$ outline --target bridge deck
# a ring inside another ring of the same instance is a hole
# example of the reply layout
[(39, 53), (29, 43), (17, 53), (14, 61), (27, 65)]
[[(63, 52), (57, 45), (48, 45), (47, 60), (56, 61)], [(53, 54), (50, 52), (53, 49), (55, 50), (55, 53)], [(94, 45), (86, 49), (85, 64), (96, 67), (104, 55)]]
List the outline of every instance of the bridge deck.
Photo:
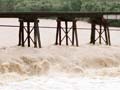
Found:
[(25, 17), (38, 18), (53, 17), (79, 17), (77, 18), (84, 17), (100, 17), (104, 15), (120, 15), (120, 12), (60, 12), (62, 11), (58, 12), (51, 12), (45, 11), (41, 11), (39, 12), (0, 12), (0, 18), (24, 18)]
[[(91, 22), (91, 39), (90, 43), (96, 44), (95, 43), (99, 38), (99, 42), (101, 45), (101, 40), (103, 39), (106, 44), (107, 45), (111, 45), (110, 38), (109, 30), (108, 25), (105, 19), (104, 21), (102, 17), (106, 17), (106, 20), (109, 16), (110, 15), (119, 16), (120, 14), (120, 12), (52, 12), (42, 11), (40, 12), (0, 12), (0, 18), (19, 18), (20, 24), (19, 29), (20, 27), (19, 32), (19, 44), (17, 45), (22, 46), (20, 45), (24, 46), (26, 41), (28, 42), (28, 47), (30, 47), (31, 40), (33, 43), (35, 48), (36, 46), (37, 48), (37, 44), (38, 42), (38, 46), (41, 47), (41, 44), (39, 32), (39, 28), (38, 23), (39, 23), (38, 18), (59, 18), (57, 17), (64, 18), (69, 18), (66, 20), (70, 19), (75, 18), (96, 18), (98, 19), (93, 19)], [(67, 42), (68, 36), (68, 34), (67, 21), (65, 21), (66, 25), (66, 29), (65, 33), (66, 37), (66, 42), (69, 43)], [(96, 40), (95, 33), (96, 30), (97, 30), (97, 31), (99, 35)], [(32, 39), (31, 35), (30, 35), (33, 30), (34, 32), (34, 39)], [(59, 38), (60, 38), (60, 41), (62, 41), (60, 37), (62, 36), (61, 35), (61, 28), (58, 29), (60, 30), (58, 30), (60, 34)], [(96, 24), (99, 24), (100, 28), (98, 32), (98, 29), (96, 29)], [(34, 23), (34, 25), (31, 31), (30, 23)], [(72, 28), (72, 29), (76, 31), (76, 36), (77, 36), (76, 26)], [(26, 23), (27, 21), (27, 29), (25, 29), (26, 27), (24, 26), (24, 22)], [(105, 33), (105, 40), (102, 36), (103, 33)], [(25, 33), (24, 35), (25, 31), (24, 33), (25, 30), (27, 35), (26, 40), (25, 37)], [(102, 30), (102, 25), (104, 28), (104, 30)], [(74, 35), (74, 32), (72, 32), (72, 35)], [(72, 42), (74, 42), (74, 39), (72, 39)], [(74, 25), (76, 25), (75, 23)], [(66, 45), (68, 45), (67, 43)], [(77, 41), (78, 43), (78, 40)]]

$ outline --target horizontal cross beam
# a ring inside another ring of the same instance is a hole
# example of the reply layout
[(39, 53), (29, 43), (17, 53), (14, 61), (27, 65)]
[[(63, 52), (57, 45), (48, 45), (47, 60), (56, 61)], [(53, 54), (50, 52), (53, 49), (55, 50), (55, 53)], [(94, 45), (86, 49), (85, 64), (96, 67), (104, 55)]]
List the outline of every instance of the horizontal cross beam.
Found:
[(71, 12), (67, 12), (59, 11), (55, 12), (51, 11), (41, 11), (37, 12), (0, 12), (0, 18), (26, 18), (27, 16), (28, 20), (30, 18), (39, 18), (54, 17), (69, 17), (67, 16), (72, 17), (79, 17), (77, 18), (84, 17), (102, 17), (104, 15), (120, 15), (120, 12), (74, 12), (76, 11)]

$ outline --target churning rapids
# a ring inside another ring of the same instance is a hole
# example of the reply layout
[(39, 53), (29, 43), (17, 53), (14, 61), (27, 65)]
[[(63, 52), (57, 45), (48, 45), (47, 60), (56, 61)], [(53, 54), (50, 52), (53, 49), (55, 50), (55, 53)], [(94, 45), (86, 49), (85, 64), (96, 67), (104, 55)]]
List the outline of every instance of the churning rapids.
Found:
[[(42, 48), (40, 49), (35, 48), (19, 47), (16, 45), (18, 40), (17, 36), (18, 34), (18, 28), (5, 28), (1, 27), (0, 30), (0, 90), (92, 90), (107, 90), (105, 89), (112, 90), (119, 90), (120, 88), (120, 41), (119, 36), (120, 32), (117, 32), (111, 31), (111, 34), (112, 46), (98, 45), (92, 45), (88, 44), (90, 35), (90, 31), (83, 31), (79, 30), (78, 32), (79, 36), (80, 47), (67, 46), (63, 45), (61, 46), (57, 46), (53, 45), (55, 40), (55, 29), (47, 29), (45, 28), (40, 30), (41, 32)], [(0, 24), (8, 24), (12, 25), (13, 24), (18, 25), (17, 19), (0, 19)], [(56, 22), (53, 20), (48, 20), (42, 19), (40, 25), (43, 26), (47, 25), (52, 26), (56, 26)], [(90, 24), (83, 22), (79, 21), (77, 26), (82, 27), (90, 27)]]

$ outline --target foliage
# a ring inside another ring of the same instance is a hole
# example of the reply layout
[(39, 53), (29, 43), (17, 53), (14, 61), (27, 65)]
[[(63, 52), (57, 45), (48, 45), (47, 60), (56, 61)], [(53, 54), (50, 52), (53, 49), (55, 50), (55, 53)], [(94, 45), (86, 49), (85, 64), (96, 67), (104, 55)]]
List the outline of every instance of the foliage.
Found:
[[(120, 12), (120, 1), (118, 0), (0, 0), (0, 12), (19, 12), (28, 11), (26, 12), (35, 11), (33, 12), (38, 11), (73, 11), (90, 12), (105, 12), (105, 11), (109, 12), (111, 11), (116, 12)], [(113, 25), (117, 26), (117, 24), (119, 24), (120, 26), (120, 22), (116, 24), (116, 21), (113, 21)]]
[(120, 4), (119, 0), (113, 0), (115, 1), (111, 0), (0, 0), (0, 10), (1, 12), (10, 11), (85, 11), (83, 12), (90, 11), (120, 11)]
[(80, 11), (81, 5), (81, 3), (82, 5), (81, 0), (0, 0), (0, 10), (1, 12), (10, 11)]

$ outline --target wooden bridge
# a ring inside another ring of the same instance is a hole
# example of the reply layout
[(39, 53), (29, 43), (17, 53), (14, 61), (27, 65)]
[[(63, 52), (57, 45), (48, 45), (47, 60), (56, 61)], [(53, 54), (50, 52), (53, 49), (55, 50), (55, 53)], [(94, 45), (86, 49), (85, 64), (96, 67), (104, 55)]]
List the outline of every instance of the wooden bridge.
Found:
[[(76, 27), (77, 18), (90, 18), (91, 28), (91, 34), (90, 43), (95, 44), (95, 43), (98, 39), (100, 44), (101, 44), (102, 40), (104, 41), (106, 45), (111, 45), (110, 37), (109, 26), (109, 22), (108, 24), (107, 20), (109, 17), (109, 15), (113, 15), (117, 17), (118, 16), (120, 15), (120, 12), (52, 12), (42, 11), (40, 12), (0, 12), (0, 18), (19, 18), (20, 25), (19, 28), (19, 41), (18, 45), (24, 47), (26, 42), (27, 42), (28, 47), (32, 46), (31, 45), (31, 41), (34, 45), (34, 47), (39, 47), (40, 49), (41, 45), (40, 35), (39, 28), (39, 24), (38, 26), (39, 20), (37, 19), (42, 18), (53, 18), (57, 20), (56, 36), (56, 40), (55, 44), (57, 45), (59, 44), (60, 46), (62, 42), (65, 38), (66, 40), (66, 45), (70, 45), (68, 43), (69, 40), (72, 44), (74, 46), (76, 41), (76, 46), (79, 46), (77, 31), (77, 25)], [(72, 22), (72, 25), (70, 29), (68, 27), (68, 23), (71, 22)], [(72, 31), (72, 36), (71, 38), (68, 34), (70, 31), (71, 29)], [(62, 27), (61, 22), (65, 22), (65, 28)], [(63, 31), (65, 34), (66, 35), (62, 37), (61, 32)], [(96, 38), (95, 34), (96, 32), (100, 35)], [(31, 32), (34, 32), (34, 36), (32, 39)], [(31, 28), (30, 24), (32, 23), (34, 24), (32, 28)], [(96, 25), (99, 25), (99, 28), (96, 28)], [(25, 37), (25, 32), (27, 35), (26, 39)], [(27, 26), (24, 25), (24, 23), (27, 23)], [(104, 33), (105, 37), (103, 37), (103, 35)], [(117, 18), (116, 18), (114, 19), (119, 19)]]

